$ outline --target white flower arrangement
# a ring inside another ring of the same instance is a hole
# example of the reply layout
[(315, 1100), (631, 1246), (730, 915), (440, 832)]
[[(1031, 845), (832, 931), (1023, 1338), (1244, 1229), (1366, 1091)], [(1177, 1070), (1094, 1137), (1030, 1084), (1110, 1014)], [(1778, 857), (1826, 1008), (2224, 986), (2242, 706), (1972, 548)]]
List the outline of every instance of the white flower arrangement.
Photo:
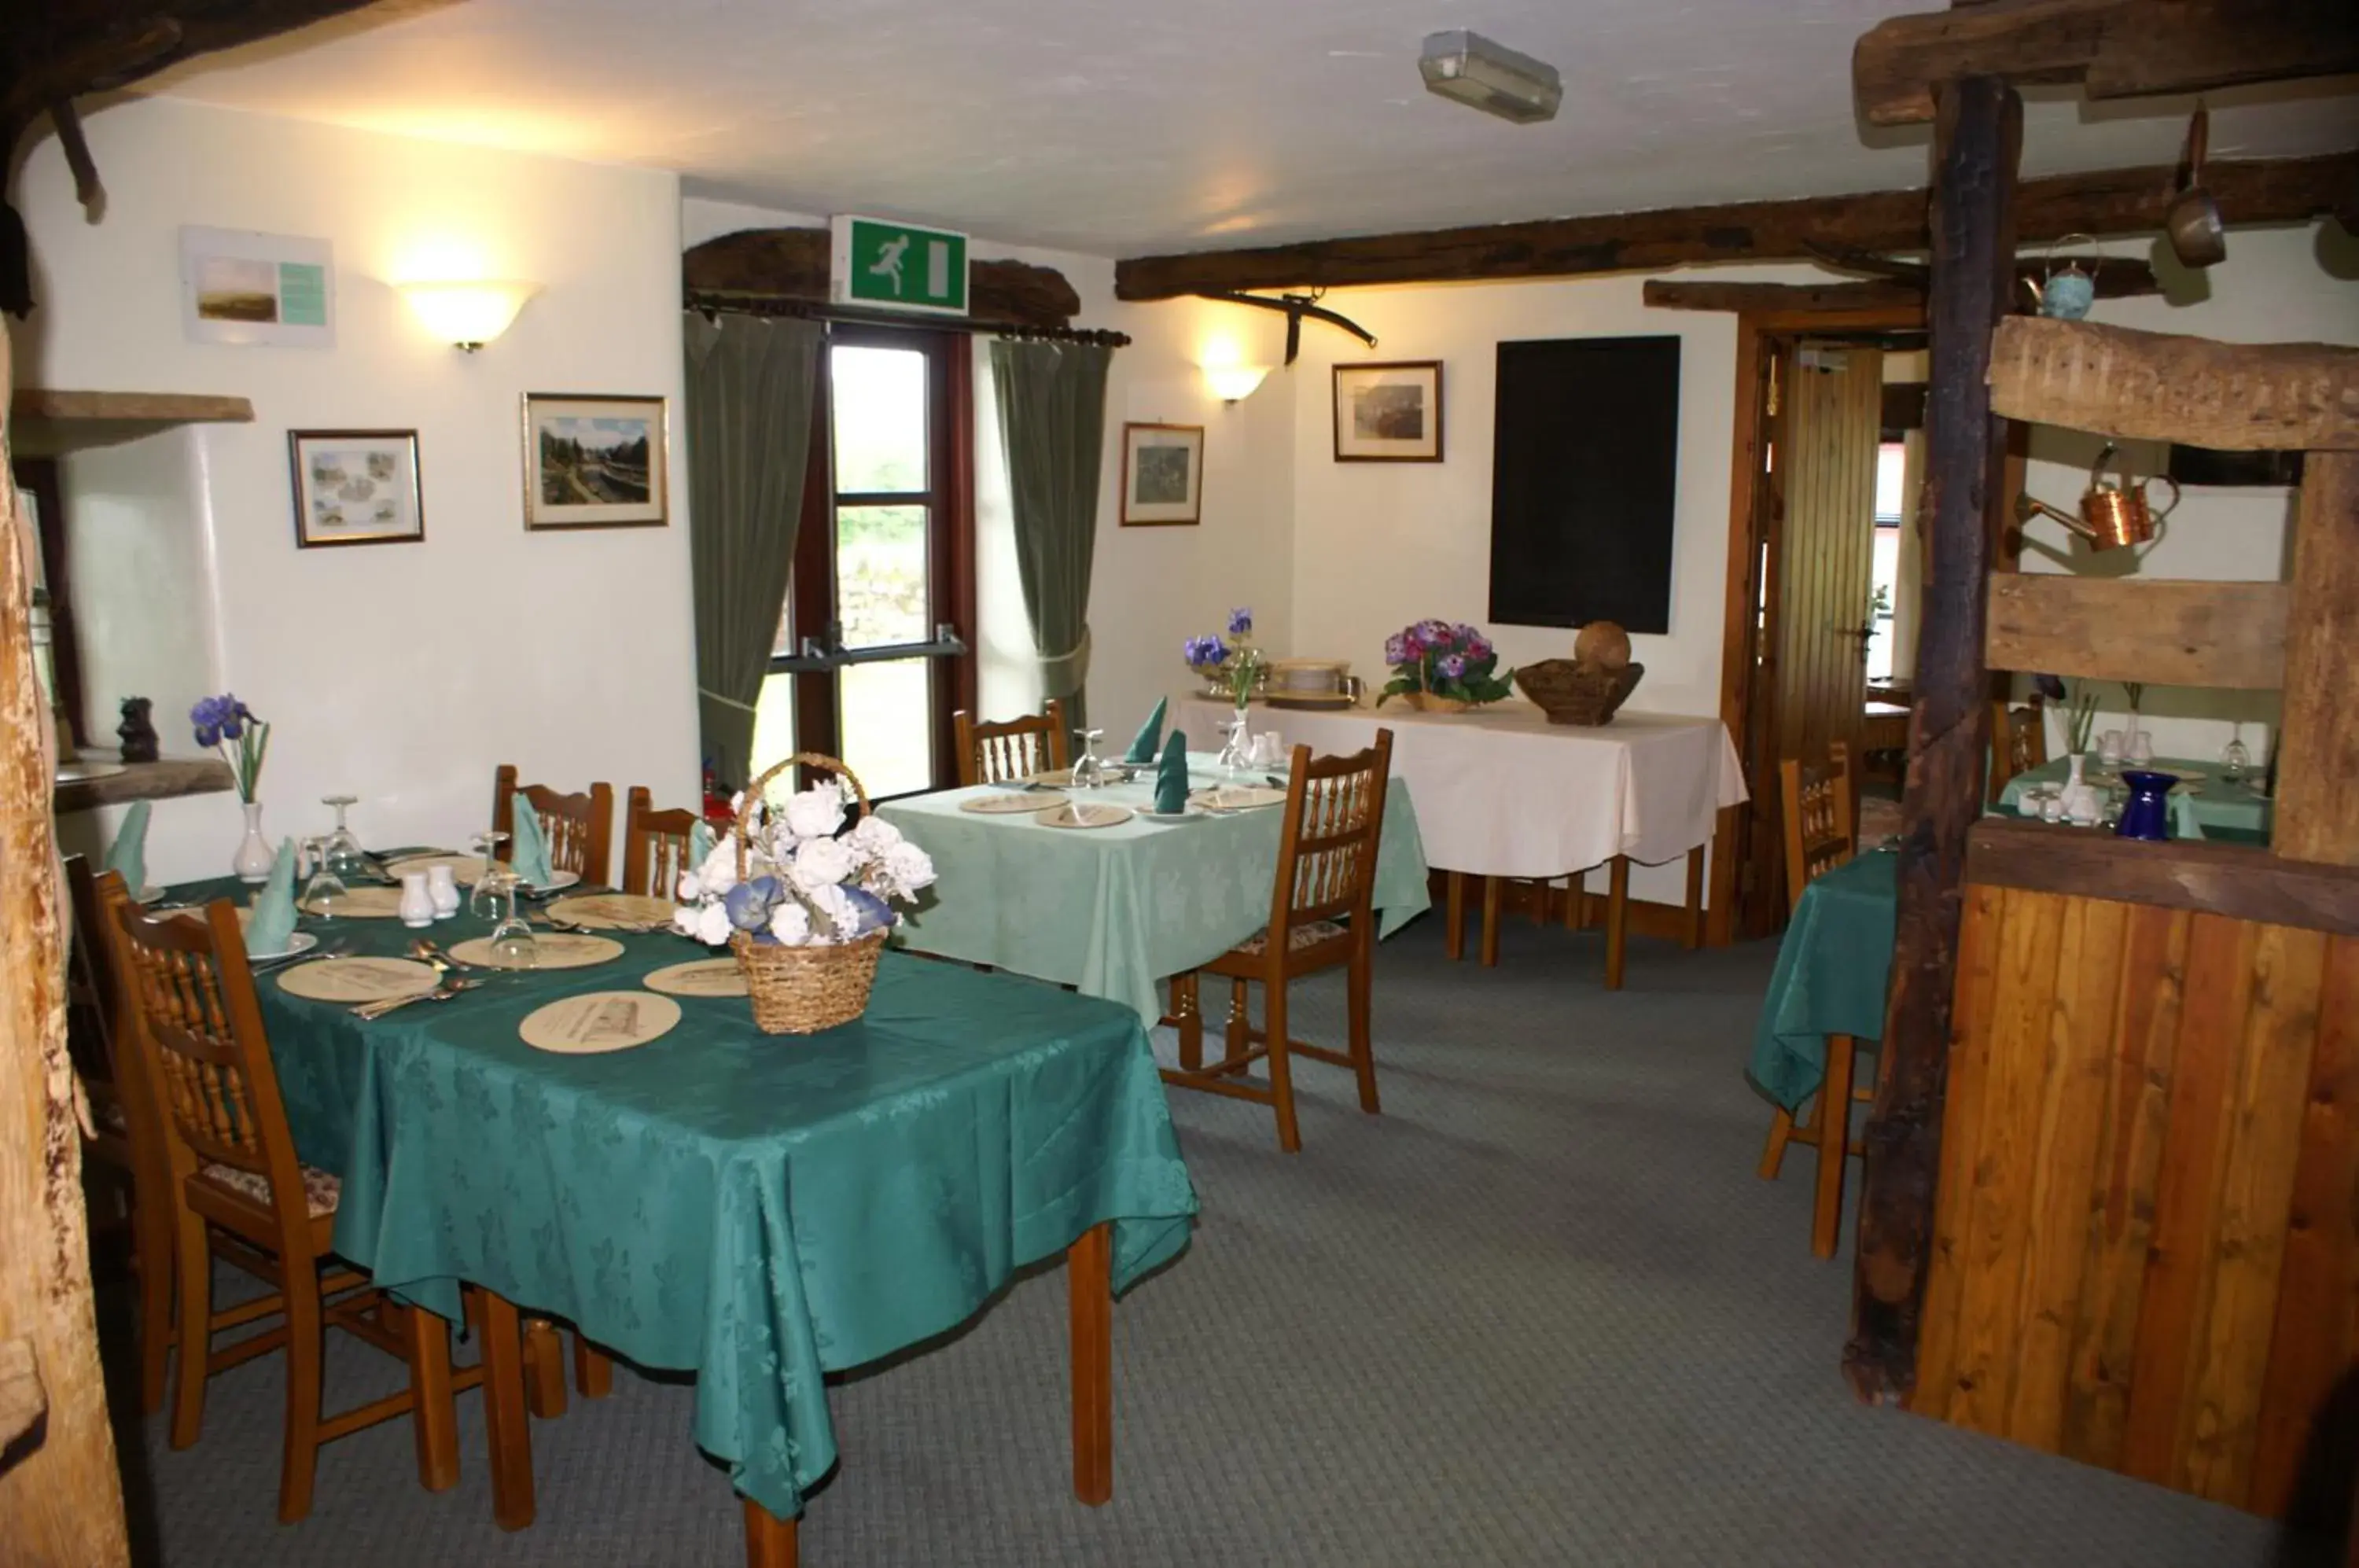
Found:
[(739, 794), (732, 804), (745, 818), (748, 841), (745, 876), (739, 877), (735, 834), (723, 837), (701, 866), (680, 876), (673, 930), (711, 945), (722, 945), (741, 931), (758, 942), (794, 946), (842, 944), (891, 926), (898, 920), (891, 905), (914, 903), (919, 892), (937, 877), (931, 859), (890, 824), (872, 813), (839, 836), (845, 812), (842, 786), (828, 779), (798, 793), (779, 808)]

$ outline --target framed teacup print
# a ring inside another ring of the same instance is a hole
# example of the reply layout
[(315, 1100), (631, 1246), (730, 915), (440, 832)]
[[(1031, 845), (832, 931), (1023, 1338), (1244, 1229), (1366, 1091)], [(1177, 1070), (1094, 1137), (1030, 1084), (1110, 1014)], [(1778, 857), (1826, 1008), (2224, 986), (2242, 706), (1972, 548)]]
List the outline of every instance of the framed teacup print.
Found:
[(529, 529), (664, 526), (668, 521), (668, 469), (663, 397), (527, 393), (524, 399), (525, 520)]
[(1333, 455), (1336, 462), (1441, 462), (1442, 454), (1441, 362), (1427, 361), (1334, 365)]
[(424, 534), (419, 462), (419, 438), (416, 430), (296, 430), (288, 432), (297, 541), (299, 548), (418, 541)]
[(1124, 482), (1121, 521), (1124, 526), (1189, 525), (1200, 523), (1204, 427), (1133, 422), (1124, 424)]

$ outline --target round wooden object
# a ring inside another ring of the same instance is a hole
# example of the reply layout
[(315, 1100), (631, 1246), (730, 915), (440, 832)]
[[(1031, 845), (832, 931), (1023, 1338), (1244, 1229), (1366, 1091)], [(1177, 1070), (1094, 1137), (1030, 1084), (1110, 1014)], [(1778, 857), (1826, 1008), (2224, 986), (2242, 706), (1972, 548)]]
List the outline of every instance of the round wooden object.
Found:
[(1582, 628), (1576, 637), (1574, 654), (1576, 663), (1617, 671), (1629, 665), (1632, 650), (1628, 636), (1622, 626), (1610, 621), (1596, 621)]

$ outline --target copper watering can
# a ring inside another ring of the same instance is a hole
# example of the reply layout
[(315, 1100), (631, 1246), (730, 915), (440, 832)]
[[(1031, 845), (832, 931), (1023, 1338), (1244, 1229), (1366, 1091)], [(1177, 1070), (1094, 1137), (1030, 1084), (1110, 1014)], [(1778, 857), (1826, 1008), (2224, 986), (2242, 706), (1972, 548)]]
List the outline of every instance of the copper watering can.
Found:
[(2116, 450), (2114, 442), (2104, 445), (2092, 467), (2089, 486), (2081, 500), (2079, 516), (2070, 515), (2027, 494), (2019, 495), (2016, 509), (2018, 521), (2027, 521), (2036, 515), (2048, 516), (2088, 541), (2094, 551), (2146, 543), (2158, 537), (2163, 520), (2180, 501), (2179, 486), (2166, 475), (2156, 476), (2171, 489), (2170, 500), (2158, 513), (2153, 510), (2147, 499), (2145, 482), (2132, 484), (2125, 469), (2116, 480), (2109, 480), (2102, 469)]

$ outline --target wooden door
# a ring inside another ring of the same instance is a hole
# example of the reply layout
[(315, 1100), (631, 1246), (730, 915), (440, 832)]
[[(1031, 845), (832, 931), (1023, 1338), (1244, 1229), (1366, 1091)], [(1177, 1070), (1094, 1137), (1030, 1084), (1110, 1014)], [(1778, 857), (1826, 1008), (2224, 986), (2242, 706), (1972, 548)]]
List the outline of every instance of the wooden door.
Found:
[(1794, 354), (1785, 392), (1782, 501), (1773, 622), (1777, 749), (1780, 757), (1821, 758), (1835, 741), (1848, 745), (1856, 759), (1864, 698), (1876, 467), (1881, 427), (1881, 352), (1874, 347), (1804, 343)]

